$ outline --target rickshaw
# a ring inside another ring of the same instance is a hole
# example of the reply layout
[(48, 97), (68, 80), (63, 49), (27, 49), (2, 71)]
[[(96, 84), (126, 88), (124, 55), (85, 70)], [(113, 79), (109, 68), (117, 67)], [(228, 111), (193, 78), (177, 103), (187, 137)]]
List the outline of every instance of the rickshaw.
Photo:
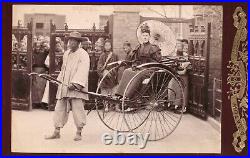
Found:
[[(148, 63), (136, 66), (136, 74), (128, 83), (122, 97), (118, 97), (111, 92), (108, 94), (102, 94), (101, 88), (107, 82), (113, 82), (110, 78), (112, 72), (127, 66), (132, 63), (129, 61), (119, 61), (107, 64), (107, 66), (113, 67), (100, 79), (96, 92), (87, 92), (76, 89), (77, 90), (95, 97), (95, 106), (92, 110), (96, 109), (97, 112), (100, 119), (109, 129), (121, 132), (132, 132), (144, 134), (149, 133), (149, 140), (154, 141), (163, 139), (170, 135), (176, 128), (180, 122), (183, 114), (185, 100), (184, 93), (184, 83), (178, 74), (177, 71), (181, 63), (186, 61), (182, 59), (174, 57), (166, 57), (159, 63)], [(129, 98), (127, 96), (128, 91), (133, 85), (132, 83), (139, 78), (141, 79), (139, 86), (135, 88), (133, 96)], [(59, 84), (64, 84), (59, 81), (45, 74), (35, 74), (52, 82)], [(173, 104), (178, 104), (181, 110), (177, 113), (172, 107)], [(152, 24), (155, 22), (148, 22), (148, 24)], [(118, 85), (118, 83), (114, 83), (114, 85)], [(108, 106), (108, 110), (104, 109)], [(31, 76), (36, 73), (31, 73)], [(170, 86), (174, 84), (176, 86)]]
[[(101, 88), (107, 81), (113, 82), (109, 75), (116, 69), (118, 69), (128, 64), (128, 61), (125, 61), (112, 63), (109, 65), (118, 65), (109, 70), (109, 71), (100, 81), (96, 93), (99, 97), (96, 97), (96, 109), (100, 119), (110, 129), (122, 132), (139, 132), (143, 134), (150, 133), (149, 140), (159, 140), (164, 138), (171, 134), (179, 124), (183, 113), (185, 100), (184, 93), (184, 83), (176, 72), (180, 64), (183, 60), (167, 58), (160, 63), (149, 63), (140, 65), (136, 67), (137, 71), (136, 75), (130, 80), (126, 87), (122, 98), (117, 98), (116, 95), (111, 92), (105, 96), (102, 95)], [(140, 85), (138, 85), (135, 89), (132, 97), (128, 98), (126, 97), (129, 89), (134, 85), (133, 82), (139, 78), (141, 79)], [(179, 109), (178, 114), (172, 107), (173, 103), (178, 103)], [(171, 84), (175, 84), (174, 89), (172, 88)], [(109, 107), (107, 111), (104, 107)]]

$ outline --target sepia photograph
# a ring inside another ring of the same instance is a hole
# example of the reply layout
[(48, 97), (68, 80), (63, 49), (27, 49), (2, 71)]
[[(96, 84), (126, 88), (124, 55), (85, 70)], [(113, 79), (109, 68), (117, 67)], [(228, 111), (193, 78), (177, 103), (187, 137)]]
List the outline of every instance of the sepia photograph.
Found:
[(222, 143), (221, 139), (222, 109), (222, 82), (223, 22), (223, 5), (182, 5), (178, 4), (166, 5), (148, 5), (144, 4), (134, 5), (79, 5), (55, 5), (13, 4), (12, 9), (11, 83), (11, 152), (22, 153), (161, 153), (170, 153), (221, 154)]

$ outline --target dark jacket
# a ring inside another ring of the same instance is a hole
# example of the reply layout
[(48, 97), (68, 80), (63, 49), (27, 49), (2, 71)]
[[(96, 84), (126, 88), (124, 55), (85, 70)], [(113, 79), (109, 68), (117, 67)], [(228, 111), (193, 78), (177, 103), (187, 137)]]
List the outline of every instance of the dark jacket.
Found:
[(133, 49), (134, 54), (133, 52), (133, 58), (132, 56), (133, 61), (137, 63), (138, 64), (136, 65), (141, 64), (152, 62), (160, 62), (162, 57), (161, 53), (161, 49), (156, 45), (152, 44), (148, 42), (148, 43), (138, 45), (135, 49), (134, 51)]
[[(100, 56), (98, 61), (97, 68), (97, 72), (99, 76), (99, 78), (100, 80), (103, 76), (103, 71), (105, 70), (109, 70), (113, 67), (107, 67), (107, 65), (106, 66), (105, 68), (105, 63), (108, 57), (110, 52), (103, 52)], [(115, 71), (112, 71), (110, 77), (108, 77), (105, 84), (102, 84), (106, 86), (102, 88), (112, 88), (117, 82), (117, 72), (118, 74), (117, 70), (113, 70)], [(107, 63), (108, 64), (109, 63), (113, 62), (118, 61), (118, 57), (117, 54), (114, 53), (113, 52), (111, 57)]]
[(44, 49), (42, 48), (38, 49), (35, 49), (33, 52), (33, 67), (41, 67), (46, 68), (45, 62), (46, 58), (48, 55), (49, 54), (49, 50)]

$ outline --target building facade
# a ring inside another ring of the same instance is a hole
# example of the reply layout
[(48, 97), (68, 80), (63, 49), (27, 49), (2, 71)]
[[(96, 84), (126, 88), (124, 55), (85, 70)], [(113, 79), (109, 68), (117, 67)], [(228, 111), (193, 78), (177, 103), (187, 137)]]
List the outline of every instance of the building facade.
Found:
[(41, 14), (37, 13), (39, 14), (25, 14), (24, 17), (24, 26), (27, 27), (27, 23), (29, 23), (32, 19), (33, 21), (33, 25), (32, 34), (38, 36), (40, 35), (45, 36), (50, 36), (50, 21), (52, 20), (55, 25), (57, 28), (58, 29), (62, 29), (64, 28), (64, 24), (66, 20), (66, 16), (65, 15), (49, 14)]

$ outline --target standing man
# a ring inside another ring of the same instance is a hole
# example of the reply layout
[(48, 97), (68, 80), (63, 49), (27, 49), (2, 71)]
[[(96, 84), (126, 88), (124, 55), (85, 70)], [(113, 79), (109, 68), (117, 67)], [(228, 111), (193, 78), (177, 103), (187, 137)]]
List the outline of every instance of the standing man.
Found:
[(55, 108), (54, 117), (54, 123), (55, 129), (53, 134), (44, 138), (47, 139), (60, 139), (60, 130), (67, 122), (70, 109), (72, 109), (73, 116), (75, 125), (77, 129), (76, 134), (74, 140), (77, 141), (81, 140), (81, 134), (83, 126), (86, 125), (86, 115), (84, 109), (85, 100), (88, 100), (88, 95), (80, 92), (76, 91), (77, 88), (83, 91), (88, 91), (88, 78), (90, 63), (90, 61), (88, 53), (80, 47), (80, 44), (83, 39), (79, 32), (71, 32), (68, 38), (69, 39), (68, 44), (68, 50), (64, 53), (63, 58), (63, 62), (62, 67), (57, 79), (63, 83), (59, 85), (56, 97), (57, 101)]

